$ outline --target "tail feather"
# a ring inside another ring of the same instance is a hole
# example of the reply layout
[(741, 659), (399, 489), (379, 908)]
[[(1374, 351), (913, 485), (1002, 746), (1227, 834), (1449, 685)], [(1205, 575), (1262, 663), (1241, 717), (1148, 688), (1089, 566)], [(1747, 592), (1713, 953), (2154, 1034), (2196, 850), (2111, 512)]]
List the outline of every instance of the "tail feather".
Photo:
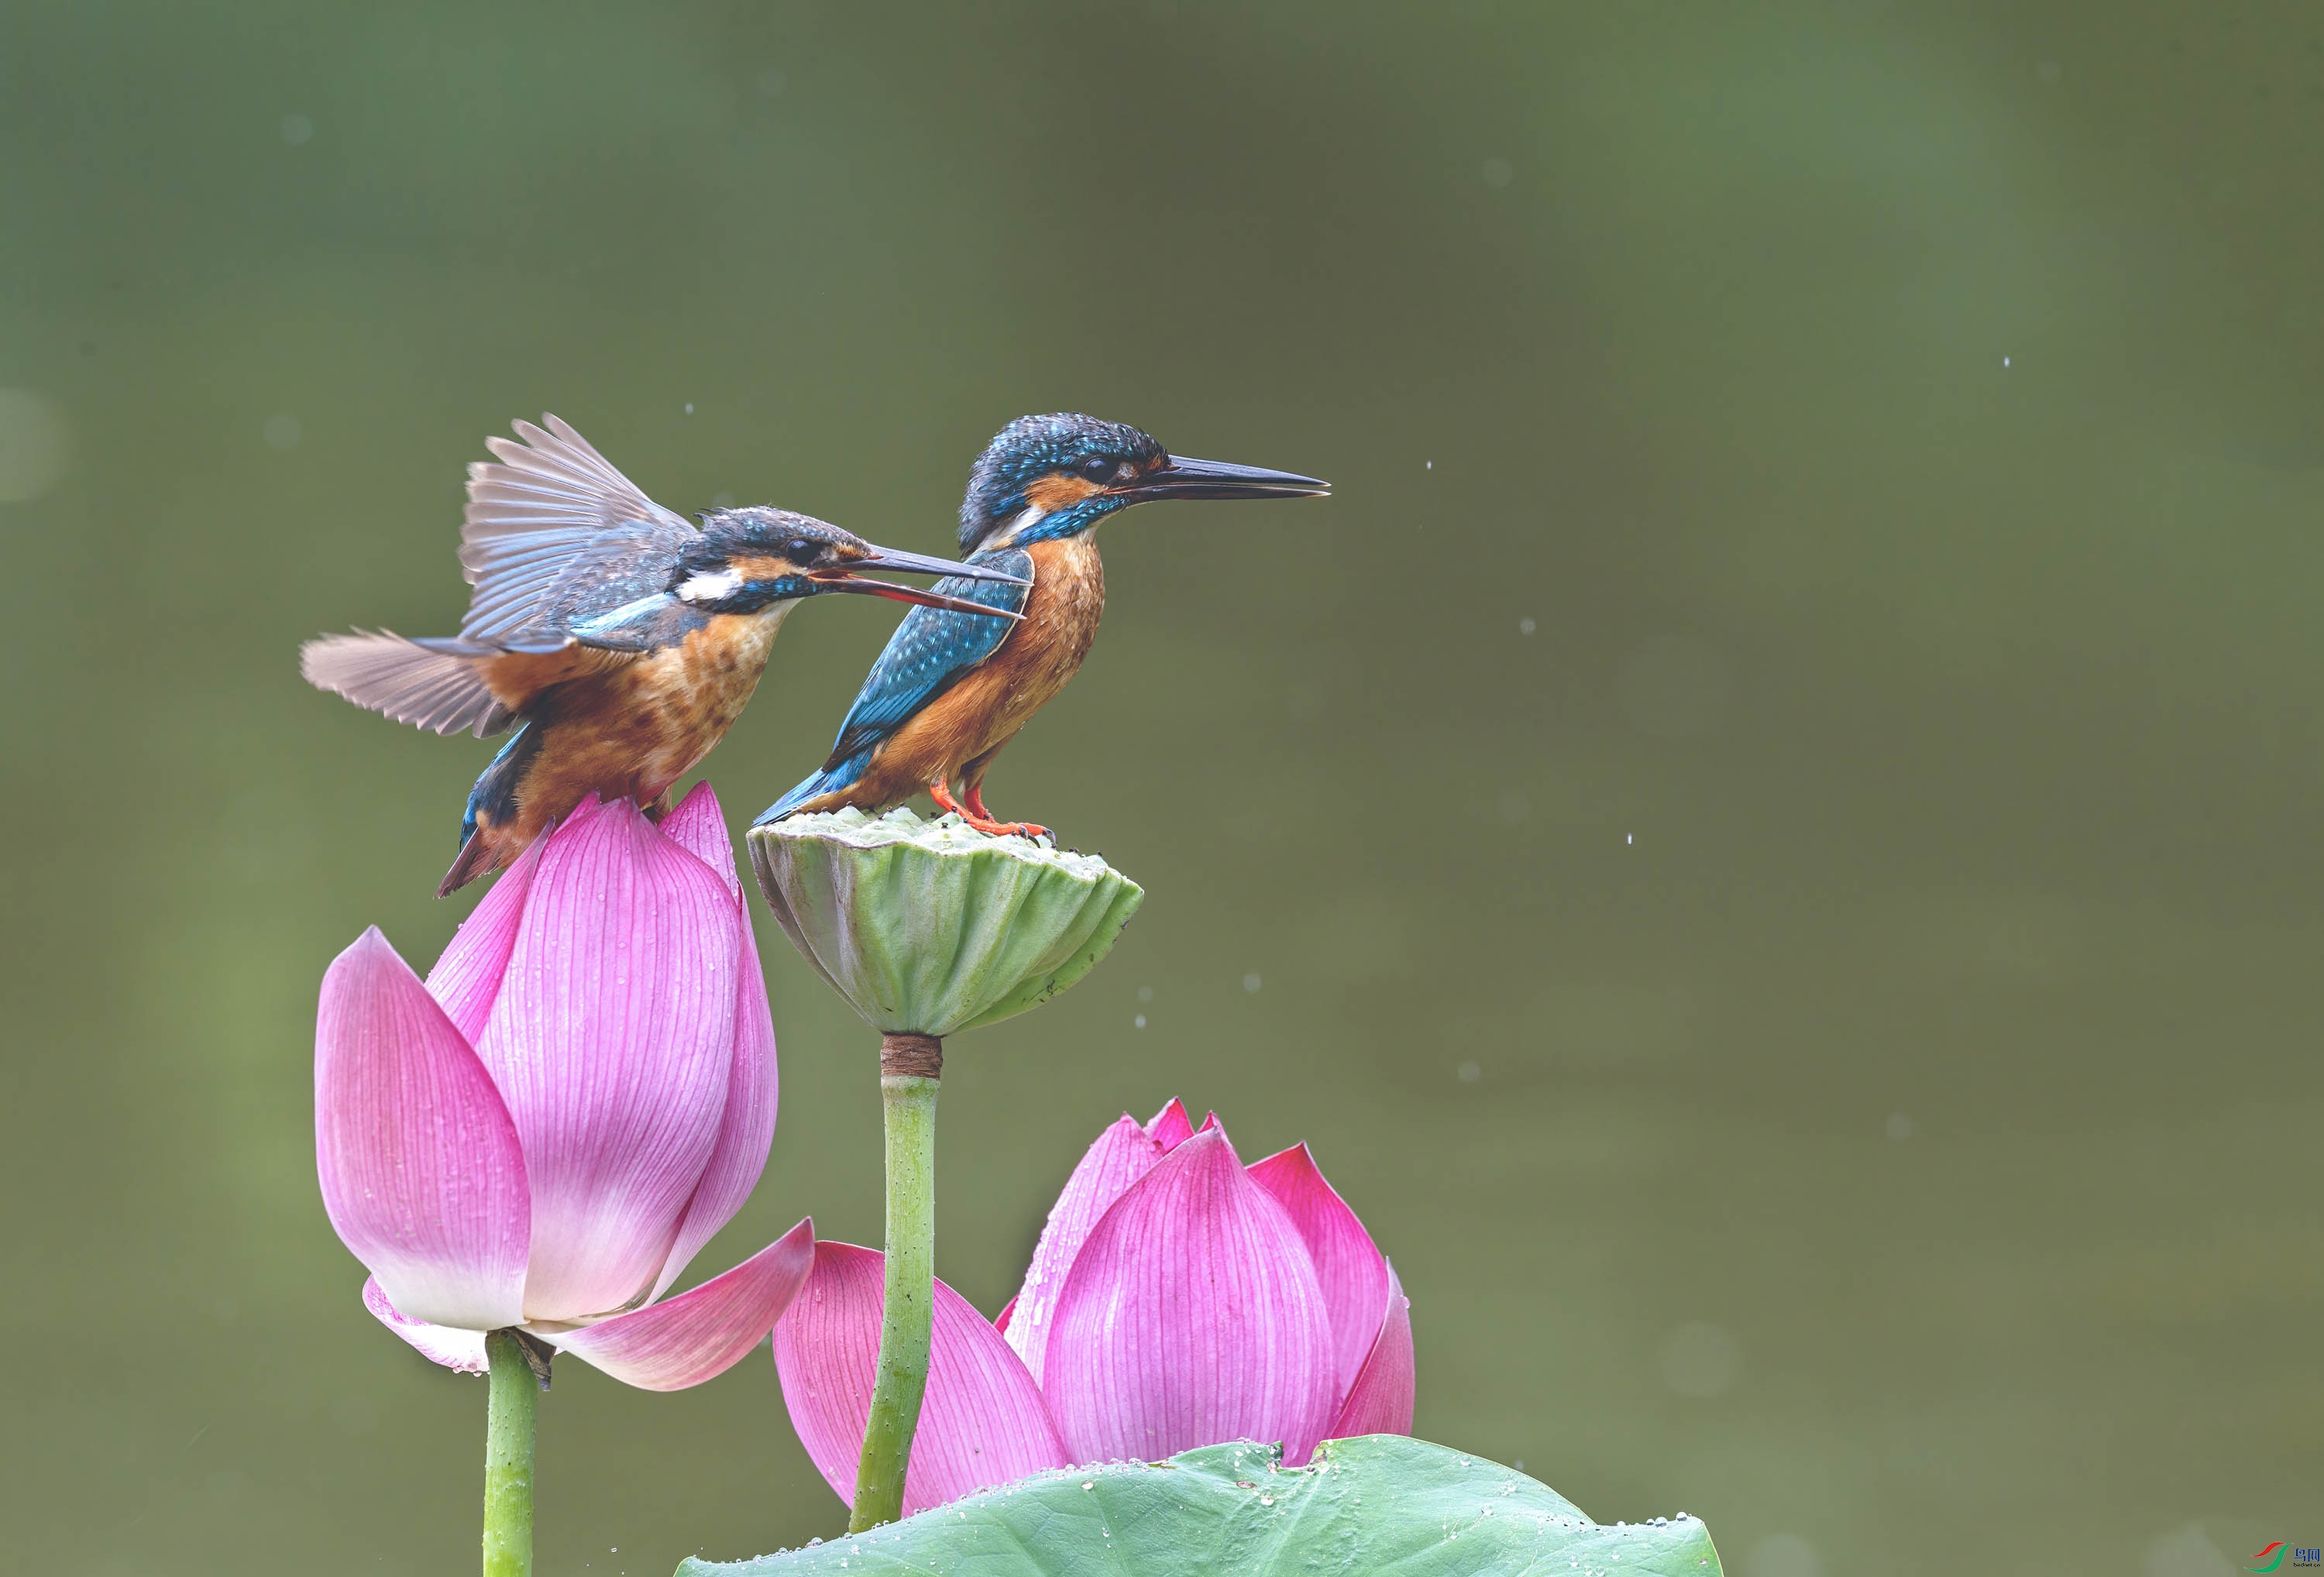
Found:
[(465, 810), (459, 853), (437, 891), (443, 898), (477, 878), (504, 867), (521, 854), (530, 840), (520, 811), (519, 791), (526, 773), (541, 747), (544, 739), (536, 723), (527, 722), (502, 747), (472, 788)]
[(474, 663), (484, 649), (464, 649), (439, 642), (426, 645), (386, 632), (324, 636), (302, 645), (300, 671), (310, 683), (395, 720), (444, 735), (467, 729), (481, 739), (508, 727), (513, 715), (493, 694)]
[(446, 898), (475, 880), (504, 863), (496, 840), (488, 829), (470, 834), (465, 841), (455, 862), (440, 883), (436, 897)]
[(754, 819), (753, 826), (770, 825), (796, 813), (802, 805), (825, 795), (844, 791), (860, 781), (875, 752), (869, 748), (843, 761), (810, 775)]

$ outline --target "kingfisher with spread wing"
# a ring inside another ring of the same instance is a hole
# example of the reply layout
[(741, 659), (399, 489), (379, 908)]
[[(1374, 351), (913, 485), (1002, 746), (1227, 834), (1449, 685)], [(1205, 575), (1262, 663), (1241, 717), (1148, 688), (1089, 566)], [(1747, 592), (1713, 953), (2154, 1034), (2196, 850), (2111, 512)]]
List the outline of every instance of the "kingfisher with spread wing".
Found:
[(986, 834), (1047, 835), (1046, 826), (998, 820), (983, 806), (981, 785), (993, 759), (1031, 716), (1065, 687), (1089, 651), (1102, 617), (1105, 584), (1093, 531), (1105, 519), (1131, 504), (1163, 499), (1252, 499), (1325, 495), (1329, 484), (1290, 473), (1174, 456), (1138, 429), (1074, 413), (1020, 417), (1001, 431), (975, 462), (961, 513), (960, 550), (988, 578), (941, 580), (936, 590), (989, 610), (1019, 614), (1014, 622), (978, 618), (957, 606), (923, 605), (908, 613), (866, 679), (823, 767), (760, 816), (756, 825), (844, 807), (879, 811), (926, 788), (939, 807)]
[(668, 788), (708, 752), (739, 716), (760, 680), (782, 620), (800, 599), (832, 591), (876, 595), (1001, 626), (1018, 621), (1012, 607), (866, 578), (879, 570), (948, 576), (952, 585), (1025, 588), (1013, 570), (881, 549), (821, 520), (765, 506), (714, 510), (697, 528), (648, 498), (568, 425), (551, 414), (541, 427), (515, 422), (520, 439), (487, 438), (496, 461), (471, 465), (460, 558), (474, 594), (458, 636), (410, 639), (385, 632), (320, 637), (302, 648), (301, 670), (310, 682), (385, 715), (445, 735), (465, 729), (480, 738), (516, 727), (469, 794), (458, 856), (438, 890), (440, 897), (509, 864), (540, 834), (592, 793), (665, 810)]

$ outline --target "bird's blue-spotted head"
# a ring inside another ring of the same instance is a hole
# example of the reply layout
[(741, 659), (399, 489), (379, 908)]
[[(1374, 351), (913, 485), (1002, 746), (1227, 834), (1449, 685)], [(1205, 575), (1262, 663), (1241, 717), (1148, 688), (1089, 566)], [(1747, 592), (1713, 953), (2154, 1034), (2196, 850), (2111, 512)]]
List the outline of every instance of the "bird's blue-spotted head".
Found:
[(703, 530), (682, 548), (667, 589), (668, 595), (704, 613), (757, 613), (780, 603), (829, 592), (862, 593), (919, 604), (990, 615), (997, 611), (982, 604), (868, 577), (871, 572), (885, 571), (1016, 582), (1018, 577), (941, 558), (881, 548), (838, 527), (807, 516), (765, 506), (715, 511), (703, 518)]
[(1163, 498), (1251, 498), (1323, 495), (1330, 484), (1292, 473), (1173, 456), (1148, 434), (1137, 429), (1078, 413), (1023, 416), (1002, 429), (975, 462), (961, 512), (960, 544), (964, 555), (1086, 533), (1111, 513), (1135, 503)]

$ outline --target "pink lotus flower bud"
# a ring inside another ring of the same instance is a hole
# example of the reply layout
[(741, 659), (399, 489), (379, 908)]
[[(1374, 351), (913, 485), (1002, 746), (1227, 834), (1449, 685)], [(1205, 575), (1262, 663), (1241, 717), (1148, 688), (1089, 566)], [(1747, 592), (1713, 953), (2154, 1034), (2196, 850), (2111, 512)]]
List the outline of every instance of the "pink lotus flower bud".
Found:
[(680, 1389), (723, 1372), (761, 1340), (803, 1283), (813, 1260), (808, 1221), (736, 1268), (665, 1303), (655, 1303), (756, 1185), (770, 1148), (777, 1107), (776, 1047), (764, 982), (719, 805), (705, 782), (656, 827), (629, 802), (586, 803), (500, 878), (422, 983), (374, 927), (335, 960), (322, 982), (315, 1063), (318, 1166), (326, 1210), (341, 1240), (372, 1273), (363, 1299), (382, 1322), (439, 1364), (482, 1372), (485, 1332), (515, 1326), (643, 1388)]
[[(1124, 1115), (1092, 1145), (1053, 1207), (1019, 1295), (993, 1323), (937, 1281), (927, 1396), (906, 1478), (905, 1515), (1045, 1469), (1122, 1459), (1156, 1460), (1200, 1446), (1240, 1439), (1282, 1443), (1286, 1465), (1305, 1464), (1320, 1439), (1411, 1431), (1416, 1384), (1407, 1298), (1362, 1224), (1323, 1177), (1304, 1144), (1244, 1167), (1214, 1116), (1197, 1133), (1176, 1100), (1147, 1125)], [(790, 1416), (811, 1458), (841, 1498), (851, 1500), (875, 1373), (881, 1286), (881, 1255), (852, 1245), (821, 1242), (805, 1288), (776, 1324), (773, 1347)]]

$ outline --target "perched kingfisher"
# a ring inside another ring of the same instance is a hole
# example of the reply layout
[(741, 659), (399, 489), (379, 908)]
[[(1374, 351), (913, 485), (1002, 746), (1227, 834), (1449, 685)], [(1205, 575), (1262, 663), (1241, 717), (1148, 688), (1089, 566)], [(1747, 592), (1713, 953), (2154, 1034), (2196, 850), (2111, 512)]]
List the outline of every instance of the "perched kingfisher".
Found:
[(1093, 644), (1102, 613), (1105, 583), (1093, 531), (1107, 517), (1131, 505), (1157, 499), (1239, 499), (1317, 496), (1329, 493), (1329, 484), (1290, 473), (1174, 456), (1141, 429), (1083, 414), (1023, 416), (1003, 428), (975, 462), (960, 515), (959, 542), (964, 556), (991, 579), (939, 581), (938, 592), (1022, 616), (1015, 622), (978, 619), (953, 607), (922, 606), (908, 613), (872, 670), (844, 720), (825, 765), (761, 815), (756, 825), (849, 805), (876, 812), (926, 788), (939, 806), (983, 833), (1047, 835), (1047, 827), (999, 820), (983, 805), (981, 785), (996, 754), (1073, 677)]
[(798, 600), (826, 592), (864, 593), (947, 611), (978, 625), (1016, 622), (1013, 608), (862, 577), (877, 569), (944, 576), (961, 586), (989, 583), (1024, 592), (1013, 571), (879, 548), (820, 520), (766, 506), (714, 510), (696, 527), (648, 498), (567, 423), (549, 414), (545, 428), (515, 422), (521, 441), (486, 439), (497, 461), (471, 464), (460, 556), (473, 599), (457, 637), (409, 639), (386, 632), (324, 636), (302, 647), (301, 671), (309, 681), (365, 707), (442, 735), (468, 728), (479, 739), (517, 725), (468, 795), (458, 856), (438, 890), (440, 897), (506, 865), (586, 796), (629, 797), (659, 816), (670, 786), (714, 747), (744, 708), (763, 671), (780, 623)]

